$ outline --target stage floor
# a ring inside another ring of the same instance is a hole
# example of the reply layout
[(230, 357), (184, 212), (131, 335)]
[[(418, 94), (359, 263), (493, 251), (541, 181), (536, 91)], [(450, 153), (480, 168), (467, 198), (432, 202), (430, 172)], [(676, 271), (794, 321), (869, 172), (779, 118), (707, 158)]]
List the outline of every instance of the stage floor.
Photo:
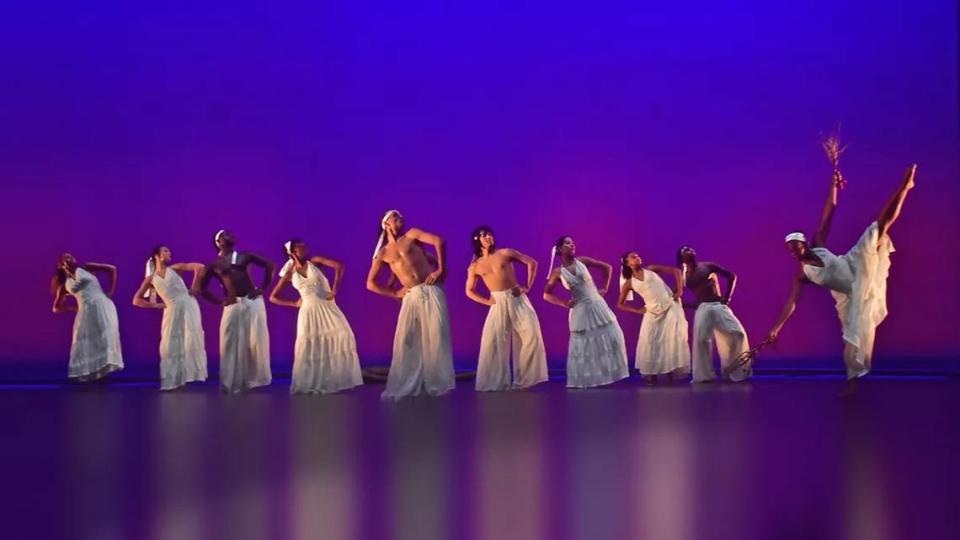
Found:
[(760, 377), (748, 383), (646, 388), (635, 379), (600, 389), (567, 391), (559, 380), (525, 392), (477, 394), (467, 380), (448, 396), (381, 403), (379, 383), (334, 396), (289, 396), (281, 383), (240, 396), (223, 396), (212, 383), (169, 394), (157, 392), (153, 384), (111, 384), (96, 386), (0, 386), (2, 490), (0, 535), (4, 538), (139, 539), (289, 538), (504, 539), (828, 539), (960, 538), (960, 379), (954, 377), (868, 378), (855, 398), (836, 397), (843, 384), (839, 377)]

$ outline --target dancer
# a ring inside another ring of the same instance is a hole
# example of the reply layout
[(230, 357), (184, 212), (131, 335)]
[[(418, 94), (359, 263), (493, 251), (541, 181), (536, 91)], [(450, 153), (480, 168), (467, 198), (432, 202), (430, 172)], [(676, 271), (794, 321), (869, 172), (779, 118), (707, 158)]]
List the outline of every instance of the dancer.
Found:
[[(678, 266), (682, 269), (684, 283), (695, 295), (697, 302), (684, 307), (695, 307), (692, 354), (693, 383), (714, 381), (717, 377), (712, 360), (712, 351), (714, 339), (720, 356), (722, 376), (736, 382), (743, 381), (753, 373), (750, 361), (737, 365), (737, 357), (750, 349), (745, 330), (728, 305), (736, 286), (737, 278), (735, 273), (715, 263), (697, 261), (695, 252), (690, 246), (682, 246), (677, 253)], [(721, 295), (718, 276), (722, 276), (728, 280), (727, 294)]]
[[(643, 315), (636, 351), (635, 365), (647, 384), (655, 384), (658, 375), (664, 375), (671, 384), (675, 377), (686, 376), (690, 371), (690, 348), (688, 342), (688, 326), (680, 301), (683, 290), (683, 275), (679, 268), (651, 264), (645, 265), (637, 252), (628, 252), (621, 257), (621, 287), (617, 307), (622, 310)], [(627, 302), (633, 299), (636, 292), (644, 301), (644, 307), (632, 307)], [(672, 276), (675, 285), (672, 291), (659, 275)]]
[[(202, 263), (172, 263), (172, 251), (167, 246), (156, 246), (146, 264), (145, 278), (133, 298), (133, 304), (138, 307), (163, 310), (160, 346), (160, 368), (161, 390), (171, 390), (181, 387), (190, 382), (205, 381), (207, 377), (207, 360), (199, 304), (180, 276), (180, 272), (193, 272), (193, 287), (198, 283), (204, 267)], [(155, 302), (157, 294), (162, 299), (162, 303)]]
[(843, 357), (848, 381), (845, 393), (856, 392), (856, 380), (869, 372), (872, 366), (872, 354), (876, 328), (887, 316), (886, 295), (886, 282), (890, 266), (890, 254), (895, 250), (887, 231), (898, 218), (907, 195), (915, 185), (916, 163), (906, 169), (902, 183), (882, 208), (875, 221), (870, 224), (855, 245), (845, 254), (838, 256), (824, 247), (838, 201), (838, 193), (846, 185), (840, 170), (834, 170), (830, 187), (818, 228), (810, 245), (802, 232), (796, 230), (785, 237), (786, 249), (798, 262), (798, 269), (792, 281), (792, 289), (780, 316), (766, 338), (772, 342), (776, 341), (784, 325), (796, 308), (802, 286), (809, 283), (827, 288), (835, 299), (844, 343)]
[[(551, 266), (543, 298), (550, 303), (570, 309), (569, 322), (571, 336), (569, 343), (567, 365), (567, 387), (581, 388), (606, 385), (629, 376), (628, 363), (623, 333), (614, 314), (602, 296), (607, 292), (613, 269), (609, 264), (587, 257), (576, 257), (576, 246), (572, 237), (561, 236), (551, 251)], [(604, 287), (598, 291), (588, 268), (599, 268), (604, 274)], [(571, 300), (563, 301), (552, 292), (558, 280), (571, 294)], [(552, 269), (553, 260), (558, 254), (561, 259), (561, 268)]]
[[(222, 229), (214, 235), (214, 242), (219, 256), (204, 268), (200, 281), (196, 286), (202, 296), (211, 303), (224, 306), (220, 327), (220, 387), (224, 393), (233, 393), (270, 384), (272, 379), (270, 363), (269, 336), (267, 326), (265, 305), (262, 297), (263, 291), (270, 284), (275, 266), (268, 259), (250, 252), (239, 252), (235, 250), (235, 238), (231, 232)], [(261, 267), (265, 272), (263, 283), (259, 289), (254, 286), (248, 269), (251, 264)], [(220, 281), (225, 291), (225, 298), (219, 299), (208, 290), (210, 280), (215, 277)]]
[[(537, 262), (533, 258), (510, 248), (496, 248), (493, 230), (487, 226), (480, 226), (472, 233), (472, 245), (475, 258), (467, 269), (466, 296), (481, 304), (490, 306), (483, 328), (475, 387), (479, 391), (493, 391), (529, 387), (548, 380), (545, 350), (538, 317), (526, 294), (532, 286), (537, 270)], [(519, 286), (513, 263), (524, 263), (527, 268), (527, 287)], [(482, 279), (490, 294), (488, 299), (475, 292), (478, 278)], [(511, 340), (514, 359), (513, 378), (510, 366)]]
[[(68, 371), (68, 378), (79, 381), (90, 381), (99, 379), (112, 372), (124, 369), (116, 308), (110, 297), (115, 291), (117, 280), (117, 268), (113, 265), (98, 263), (88, 263), (80, 265), (72, 254), (63, 252), (58, 261), (58, 267), (51, 281), (51, 291), (54, 296), (53, 313), (76, 311), (73, 329)], [(94, 272), (106, 273), (109, 277), (109, 285), (105, 294)], [(77, 302), (75, 306), (66, 303), (67, 294), (73, 296)]]
[[(396, 210), (390, 210), (381, 218), (379, 239), (366, 282), (368, 290), (388, 297), (402, 300), (394, 341), (392, 359), (383, 398), (398, 399), (405, 396), (414, 396), (423, 391), (430, 395), (442, 395), (455, 387), (448, 311), (444, 292), (440, 286), (445, 276), (446, 253), (444, 239), (437, 235), (416, 228), (404, 229), (404, 217)], [(402, 286), (398, 289), (378, 284), (377, 278), (385, 263)], [(422, 245), (430, 244), (436, 250), (436, 268), (434, 269)]]
[[(335, 298), (344, 273), (344, 265), (336, 260), (320, 256), (309, 256), (308, 248), (302, 240), (295, 238), (283, 244), (288, 259), (280, 272), (280, 278), (268, 300), (277, 305), (298, 308), (297, 331), (290, 393), (330, 393), (355, 387), (363, 384), (354, 334), (346, 318), (335, 302)], [(287, 284), (291, 284), (300, 294), (300, 299), (293, 301), (280, 298), (280, 293)], [(334, 270), (333, 286), (329, 282), (319, 266), (325, 266)]]

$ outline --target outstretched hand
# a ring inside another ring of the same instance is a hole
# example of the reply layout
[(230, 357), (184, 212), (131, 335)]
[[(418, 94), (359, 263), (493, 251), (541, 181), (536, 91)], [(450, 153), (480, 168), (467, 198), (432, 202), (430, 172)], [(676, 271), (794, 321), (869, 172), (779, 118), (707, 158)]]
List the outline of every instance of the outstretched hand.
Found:
[(832, 180), (834, 185), (838, 190), (842, 190), (846, 186), (846, 182), (847, 183), (839, 169), (833, 171)]

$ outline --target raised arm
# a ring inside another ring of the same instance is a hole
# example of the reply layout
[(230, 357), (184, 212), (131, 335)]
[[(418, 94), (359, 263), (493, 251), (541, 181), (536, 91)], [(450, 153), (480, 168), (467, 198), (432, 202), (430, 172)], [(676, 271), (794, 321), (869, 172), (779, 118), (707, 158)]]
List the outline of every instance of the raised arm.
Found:
[(366, 281), (366, 286), (368, 290), (377, 294), (391, 298), (400, 299), (407, 292), (405, 287), (397, 290), (377, 284), (377, 278), (384, 264), (383, 257), (383, 250), (381, 250), (373, 260)]
[(132, 303), (133, 305), (141, 308), (154, 309), (164, 309), (165, 304), (159, 303), (155, 301), (151, 301), (144, 297), (152, 285), (152, 275), (145, 277), (140, 286), (134, 295)]
[(74, 305), (70, 305), (65, 302), (67, 295), (66, 290), (63, 285), (60, 285), (55, 292), (52, 310), (55, 313), (73, 312), (77, 311), (77, 307)]
[(838, 193), (845, 185), (845, 181), (839, 170), (835, 170), (832, 175), (830, 188), (823, 209), (819, 225), (812, 242), (812, 247), (820, 247), (824, 246), (831, 227), (833, 217), (838, 201)]
[(679, 268), (672, 266), (651, 264), (646, 267), (662, 276), (671, 276), (674, 280), (674, 294), (673, 296), (676, 301), (680, 301), (683, 293), (683, 272)]
[(422, 229), (413, 228), (408, 231), (406, 235), (411, 239), (430, 245), (435, 249), (437, 256), (436, 266), (437, 270), (428, 275), (425, 280), (425, 283), (432, 284), (443, 281), (446, 274), (446, 255), (445, 240), (438, 235), (421, 230)]
[(629, 280), (628, 280), (623, 283), (620, 290), (617, 304), (617, 308), (623, 311), (644, 315), (646, 311), (644, 307), (637, 307), (627, 304), (627, 298), (632, 289), (632, 286)]
[(532, 287), (537, 274), (538, 264), (536, 260), (532, 257), (513, 249), (506, 249), (507, 253), (511, 258), (520, 262), (526, 266), (527, 270), (527, 284), (524, 291), (525, 292), (529, 291)]
[(285, 274), (277, 283), (269, 295), (268, 301), (274, 304), (289, 307), (298, 308), (301, 303), (301, 298), (295, 301), (283, 299), (280, 296), (280, 292), (287, 284), (291, 282), (292, 274), (295, 270), (291, 269), (291, 271)]
[(190, 272), (193, 274), (193, 279), (190, 288), (191, 294), (194, 294), (194, 290), (199, 282), (205, 269), (205, 265), (201, 263), (176, 263), (169, 266), (179, 273)]
[(553, 295), (553, 290), (560, 278), (560, 269), (555, 269), (550, 275), (547, 282), (543, 296), (543, 299), (548, 302), (555, 305), (566, 308), (572, 308), (574, 304), (573, 298), (565, 302), (554, 294)]
[(730, 301), (734, 292), (737, 282), (737, 275), (733, 272), (715, 263), (709, 263), (710, 271), (718, 275), (726, 278), (728, 282), (728, 286), (726, 294), (722, 295), (721, 303), (727, 305)]
[(108, 296), (112, 297), (116, 288), (118, 277), (118, 271), (116, 266), (110, 264), (100, 263), (91, 263), (82, 264), (83, 268), (91, 272), (96, 271), (106, 273), (109, 279), (109, 283), (106, 291), (105, 292)]
[(778, 339), (778, 334), (787, 321), (792, 315), (796, 308), (802, 288), (805, 279), (801, 273), (794, 277), (791, 284), (791, 290), (788, 298), (777, 321), (767, 336), (767, 340), (772, 343)]
[(476, 292), (475, 288), (479, 277), (475, 270), (476, 261), (468, 267), (465, 291), (466, 296), (472, 300), (483, 305), (491, 306), (495, 304), (495, 301), (491, 298), (487, 298), (482, 296)]
[(328, 267), (334, 270), (334, 279), (331, 285), (331, 290), (327, 298), (329, 300), (333, 300), (337, 294), (344, 274), (345, 268), (344, 264), (340, 261), (335, 259), (321, 256), (314, 256), (310, 259), (314, 264)]
[(603, 280), (605, 285), (598, 291), (601, 295), (605, 295), (609, 288), (612, 275), (612, 266), (605, 262), (587, 257), (578, 257), (578, 259), (585, 264), (588, 268), (592, 267), (601, 270), (604, 274)]
[(254, 253), (247, 252), (245, 254), (252, 263), (261, 267), (264, 271), (264, 276), (262, 286), (252, 292), (248, 297), (252, 299), (256, 298), (261, 295), (269, 286), (272, 281), (275, 268), (273, 261)]

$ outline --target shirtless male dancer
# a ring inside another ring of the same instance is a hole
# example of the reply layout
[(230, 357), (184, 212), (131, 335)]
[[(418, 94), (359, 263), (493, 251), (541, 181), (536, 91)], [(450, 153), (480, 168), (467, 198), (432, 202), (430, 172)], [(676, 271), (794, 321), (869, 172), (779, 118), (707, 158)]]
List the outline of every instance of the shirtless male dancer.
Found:
[[(448, 311), (444, 292), (440, 286), (445, 276), (445, 240), (438, 235), (415, 228), (405, 229), (403, 216), (396, 210), (389, 210), (380, 220), (380, 235), (366, 283), (368, 290), (387, 297), (401, 299), (402, 303), (395, 334), (392, 359), (383, 398), (394, 399), (418, 394), (423, 391), (430, 395), (442, 395), (455, 387)], [(384, 264), (388, 265), (392, 273), (402, 286), (398, 289), (376, 283)], [(431, 262), (422, 244), (430, 244), (436, 251), (436, 269)]]
[[(722, 375), (734, 381), (741, 381), (749, 377), (752, 372), (750, 363), (735, 365), (736, 358), (749, 349), (748, 341), (745, 330), (728, 305), (736, 285), (737, 277), (735, 273), (715, 263), (709, 262), (697, 262), (695, 250), (688, 246), (682, 246), (677, 253), (678, 266), (682, 269), (686, 288), (693, 292), (697, 302), (684, 307), (695, 307), (692, 351), (693, 383), (708, 382), (717, 378), (712, 362), (712, 347), (715, 339), (721, 360)], [(726, 294), (721, 295), (718, 275), (727, 279), (728, 285)]]
[[(493, 391), (528, 387), (548, 380), (545, 350), (538, 317), (526, 294), (532, 286), (537, 270), (537, 261), (529, 256), (509, 248), (497, 248), (492, 228), (480, 225), (472, 234), (474, 258), (467, 271), (466, 294), (470, 299), (490, 307), (483, 329), (475, 388), (479, 391)], [(525, 264), (527, 268), (527, 283), (525, 287), (519, 286), (513, 263)], [(481, 296), (475, 289), (479, 277), (491, 294), (489, 298)], [(510, 368), (511, 340), (515, 365), (512, 378)]]
[[(254, 253), (235, 251), (235, 237), (228, 230), (219, 230), (213, 238), (218, 252), (217, 258), (206, 265), (201, 278), (194, 291), (210, 302), (224, 307), (220, 327), (220, 387), (224, 393), (233, 393), (270, 384), (272, 379), (270, 364), (269, 337), (263, 293), (271, 282), (275, 267), (272, 261)], [(253, 285), (248, 267), (252, 264), (260, 267), (265, 271), (262, 286), (258, 288)], [(215, 277), (220, 281), (225, 291), (224, 299), (218, 298), (209, 291), (209, 283)]]

